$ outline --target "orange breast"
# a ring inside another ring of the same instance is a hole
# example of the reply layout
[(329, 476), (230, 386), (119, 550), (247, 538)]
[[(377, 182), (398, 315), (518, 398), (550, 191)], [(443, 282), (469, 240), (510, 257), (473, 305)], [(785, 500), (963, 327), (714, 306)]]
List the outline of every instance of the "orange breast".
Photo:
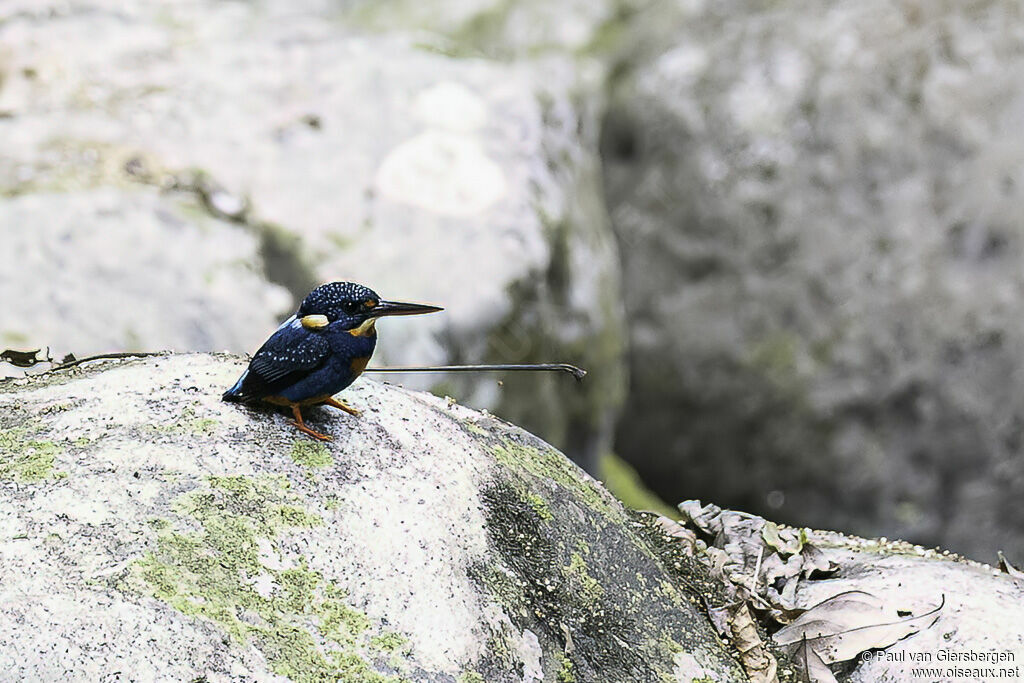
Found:
[(275, 405), (286, 406), (290, 407), (295, 405), (304, 406), (318, 405), (325, 402), (333, 396), (329, 394), (324, 394), (295, 402), (280, 396), (266, 396), (262, 400)]
[(370, 358), (371, 357), (367, 356), (365, 357), (358, 357), (351, 360), (350, 367), (354, 376), (359, 376), (365, 369)]

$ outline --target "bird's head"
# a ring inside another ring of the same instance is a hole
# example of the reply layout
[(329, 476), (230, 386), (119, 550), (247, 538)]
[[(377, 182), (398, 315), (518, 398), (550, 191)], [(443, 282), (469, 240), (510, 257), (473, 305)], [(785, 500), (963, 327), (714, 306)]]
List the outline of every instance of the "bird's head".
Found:
[(378, 318), (393, 315), (414, 315), (435, 312), (443, 309), (435, 306), (382, 300), (374, 291), (364, 286), (350, 282), (332, 282), (317, 287), (304, 299), (299, 309), (297, 316), (304, 326), (311, 329), (318, 329), (334, 323), (355, 336), (367, 336), (375, 333), (374, 324)]

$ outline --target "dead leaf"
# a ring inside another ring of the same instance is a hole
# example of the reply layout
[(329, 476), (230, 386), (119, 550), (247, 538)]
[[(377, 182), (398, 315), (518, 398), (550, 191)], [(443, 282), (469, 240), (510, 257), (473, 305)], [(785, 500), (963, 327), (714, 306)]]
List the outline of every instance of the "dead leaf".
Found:
[(885, 648), (935, 622), (944, 603), (923, 615), (900, 618), (896, 608), (885, 604), (877, 597), (861, 591), (848, 591), (832, 597), (816, 605), (776, 633), (772, 638), (778, 645), (791, 645), (802, 642), (806, 639), (826, 664), (850, 660), (866, 650)]
[(998, 563), (1000, 570), (1017, 579), (1024, 579), (1024, 572), (1014, 566), (1007, 560), (1002, 551), (997, 551)]
[(681, 503), (677, 506), (686, 521), (707, 535), (713, 537), (718, 535), (722, 530), (720, 517), (722, 512), (721, 508), (712, 504), (702, 507), (699, 500), (689, 500)]
[(16, 367), (29, 368), (42, 363), (52, 361), (49, 357), (49, 348), (45, 356), (39, 356), (41, 349), (37, 349), (30, 351), (20, 351), (12, 349), (6, 349), (0, 353), (0, 360), (4, 361)]
[(768, 651), (760, 637), (748, 606), (744, 601), (725, 608), (729, 614), (728, 623), (732, 643), (740, 653), (741, 662), (749, 678), (752, 683), (778, 683), (777, 670), (777, 663), (773, 655)]
[(729, 613), (729, 606), (721, 606), (707, 609), (709, 618), (716, 631), (720, 637), (731, 639), (731, 634), (728, 623)]
[(691, 530), (686, 528), (677, 522), (667, 517), (659, 515), (655, 522), (664, 534), (680, 542), (686, 555), (692, 556), (697, 542), (696, 534)]
[(800, 576), (804, 566), (804, 561), (802, 555), (793, 555), (787, 560), (783, 560), (780, 555), (773, 553), (765, 561), (763, 567), (764, 580), (767, 585), (771, 585), (780, 579), (792, 579)]
[(730, 560), (729, 556), (722, 549), (714, 547), (708, 547), (705, 552), (709, 561), (707, 565), (711, 573), (712, 577), (722, 580), (726, 580), (724, 569), (725, 566)]
[(762, 537), (765, 543), (780, 553), (787, 555), (792, 555), (800, 552), (803, 545), (802, 537), (795, 530), (787, 528), (780, 529), (778, 525), (770, 521), (766, 521), (763, 526), (761, 532)]
[(794, 662), (800, 671), (798, 680), (804, 683), (838, 683), (833, 673), (810, 645), (808, 640), (803, 639), (794, 654)]
[(723, 548), (735, 566), (732, 570), (740, 582), (753, 584), (754, 573), (765, 554), (765, 546), (761, 538), (761, 532), (765, 522), (762, 518), (728, 511), (720, 516), (722, 531), (716, 539), (716, 545)]
[(804, 543), (800, 555), (803, 559), (802, 573), (805, 578), (810, 578), (815, 572), (825, 574), (833, 574), (840, 568), (837, 564), (828, 559), (825, 553), (816, 546), (810, 543)]
[[(782, 613), (793, 614), (797, 609), (796, 591), (799, 586), (799, 579), (795, 578), (789, 578), (783, 580), (779, 586), (773, 585), (769, 585), (766, 590), (767, 598), (771, 605)], [(779, 623), (787, 623), (793, 619), (790, 619)]]

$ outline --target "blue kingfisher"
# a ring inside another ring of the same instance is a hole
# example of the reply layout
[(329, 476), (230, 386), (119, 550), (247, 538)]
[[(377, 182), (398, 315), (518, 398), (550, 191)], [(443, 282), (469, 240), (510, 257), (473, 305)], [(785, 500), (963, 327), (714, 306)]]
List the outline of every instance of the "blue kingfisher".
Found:
[(317, 432), (304, 423), (301, 412), (301, 407), (324, 404), (338, 408), (356, 417), (360, 412), (332, 396), (349, 386), (365, 369), (376, 345), (375, 324), (378, 318), (393, 315), (414, 315), (436, 312), (444, 309), (435, 306), (381, 300), (375, 292), (364, 286), (349, 282), (332, 282), (316, 288), (305, 297), (297, 313), (286, 320), (253, 356), (248, 367), (232, 388), (223, 394), (223, 401), (249, 403), (262, 401), (290, 408), (294, 417), (293, 425), (303, 432), (319, 440), (331, 440), (330, 436)]

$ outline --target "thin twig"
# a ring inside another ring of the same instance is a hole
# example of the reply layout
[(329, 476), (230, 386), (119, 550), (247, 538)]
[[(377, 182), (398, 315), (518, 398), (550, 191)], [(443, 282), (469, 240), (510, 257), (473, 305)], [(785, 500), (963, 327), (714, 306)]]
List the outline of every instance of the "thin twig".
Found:
[(389, 373), (434, 372), (467, 372), (490, 371), (547, 371), (566, 372), (570, 374), (578, 381), (582, 380), (587, 373), (584, 369), (565, 363), (543, 363), (541, 364), (500, 364), (466, 365), (426, 366), (398, 366), (366, 368), (364, 372)]
[(167, 352), (161, 351), (155, 352), (123, 352), (99, 354), (83, 358), (77, 358), (74, 360), (54, 366), (49, 371), (56, 371), (65, 369), (79, 365), (90, 361), (108, 359), (130, 358), (139, 357), (147, 357), (163, 355)]

